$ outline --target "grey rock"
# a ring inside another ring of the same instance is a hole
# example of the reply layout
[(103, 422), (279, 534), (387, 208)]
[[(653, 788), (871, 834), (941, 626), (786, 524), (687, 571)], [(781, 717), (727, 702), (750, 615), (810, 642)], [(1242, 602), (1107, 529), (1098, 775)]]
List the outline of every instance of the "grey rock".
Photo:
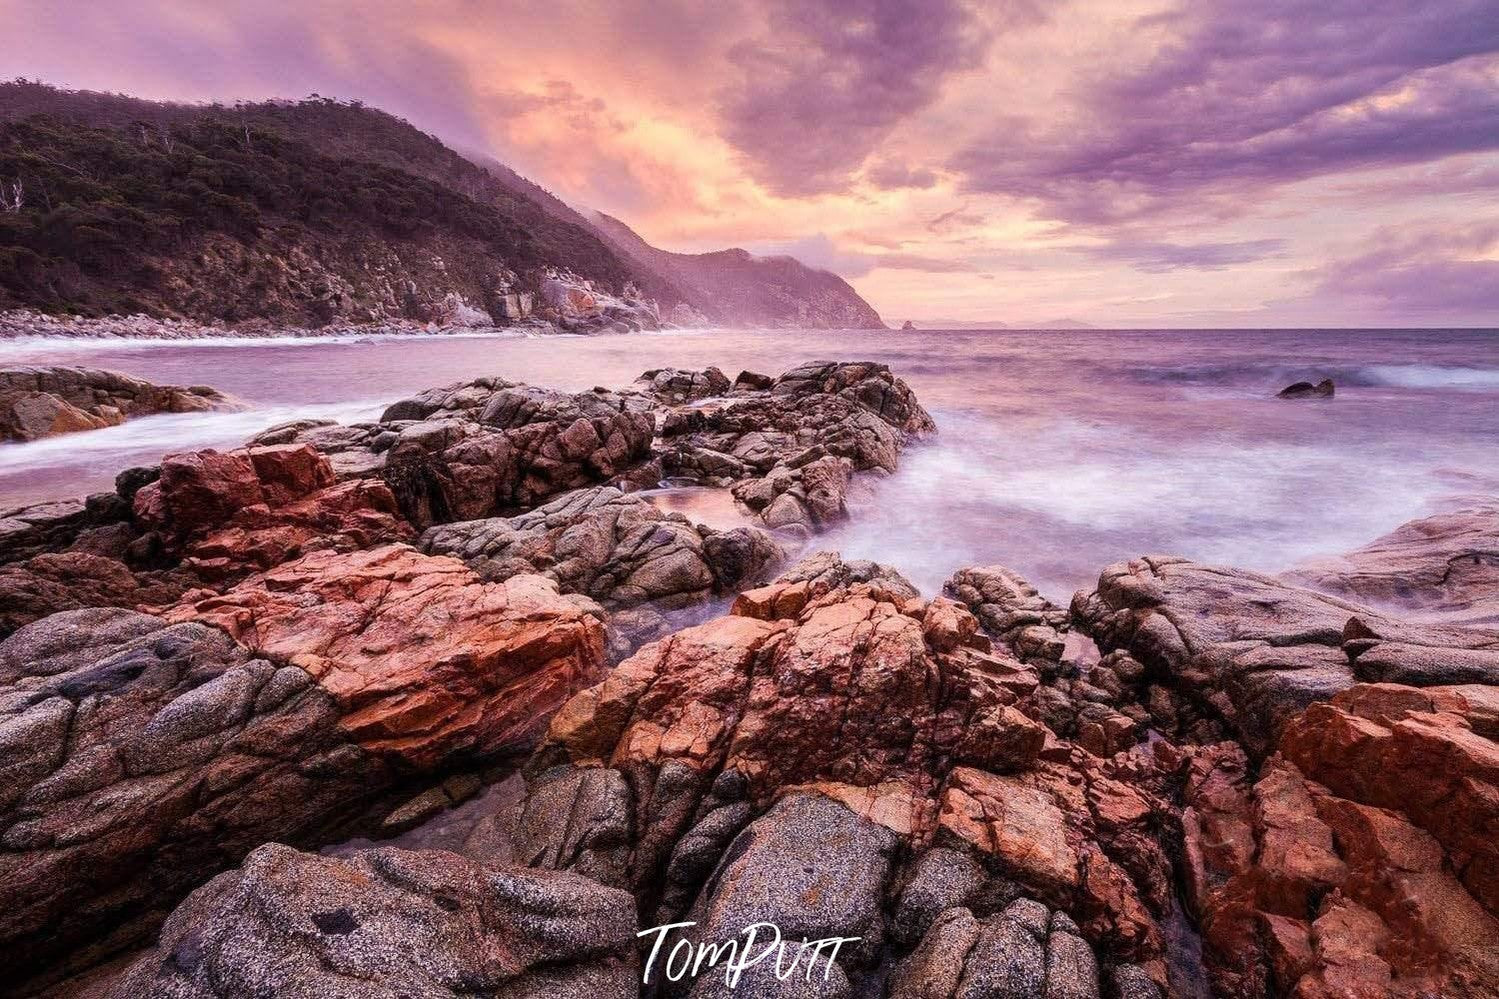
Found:
[[(1200, 709), (1229, 723), (1254, 756), (1266, 754), (1284, 722), (1313, 702), (1324, 700), (1360, 680), (1393, 679), (1419, 685), (1493, 681), (1499, 661), (1499, 634), (1477, 630), (1410, 624), (1338, 598), (1297, 587), (1276, 578), (1242, 570), (1203, 565), (1180, 558), (1153, 556), (1111, 566), (1102, 573), (1096, 591), (1078, 593), (1071, 606), (1074, 619), (1104, 650), (1125, 649), (1154, 676), (1167, 678)], [(1351, 619), (1360, 623), (1344, 638)]]
[(895, 911), (892, 927), (894, 940), (908, 946), (923, 937), (940, 912), (965, 906), (983, 885), (986, 876), (980, 865), (966, 852), (940, 847), (924, 852), (914, 863), (908, 880), (900, 895)]
[(224, 873), (189, 896), (168, 920), (154, 949), (136, 962), (110, 994), (113, 999), (226, 999), (272, 995), (286, 999), (386, 999), (483, 995), (516, 999), (585, 995), (605, 999), (638, 995), (634, 903), (629, 895), (568, 874), (479, 865), (446, 852), (372, 849), (341, 857), (317, 856), (274, 844), (255, 850), (238, 870)]
[(1121, 964), (1111, 969), (1108, 976), (1115, 996), (1119, 999), (1163, 999), (1162, 991), (1140, 966), (1133, 964)]
[[(871, 962), (883, 944), (882, 899), (897, 839), (892, 832), (856, 815), (843, 806), (819, 795), (791, 794), (781, 800), (738, 835), (686, 918), (695, 922), (692, 939), (716, 942), (737, 936), (747, 926), (760, 921), (777, 925), (785, 940), (818, 940), (837, 936), (862, 938), (844, 949), (838, 959), (845, 966)], [(767, 990), (756, 994), (790, 996), (808, 994), (794, 977), (786, 982), (763, 982)], [(713, 983), (705, 979), (693, 996), (712, 995)]]
[(117, 608), (62, 612), (22, 628), (0, 645), (0, 837), (7, 848), (0, 852), (0, 942), (18, 975), (52, 964), (80, 966), (151, 933), (169, 906), (189, 890), (272, 837), (298, 842), (324, 835), (391, 780), (381, 764), (347, 741), (338, 729), (339, 709), (302, 670), (256, 660), (220, 631), (195, 623), (170, 625), (158, 618)]
[(458, 522), (428, 529), (419, 544), (426, 553), (456, 555), (484, 578), (498, 581), (520, 573), (540, 573), (556, 580), (564, 592), (584, 593), (609, 607), (628, 607), (650, 602), (665, 610), (685, 606), (760, 579), (782, 559), (780, 547), (764, 533), (743, 529), (722, 533), (691, 524), (684, 516), (663, 511), (644, 499), (608, 486), (571, 492), (533, 511), (512, 517)]

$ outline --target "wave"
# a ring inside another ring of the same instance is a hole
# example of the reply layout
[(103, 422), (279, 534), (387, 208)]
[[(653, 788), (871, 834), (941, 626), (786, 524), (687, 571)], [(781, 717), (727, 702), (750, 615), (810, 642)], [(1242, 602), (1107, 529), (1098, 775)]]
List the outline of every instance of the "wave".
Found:
[(1324, 362), (1314, 362), (1292, 365), (1281, 362), (1260, 362), (1246, 361), (1218, 364), (1192, 364), (1135, 368), (1130, 372), (1136, 380), (1144, 383), (1261, 391), (1275, 391), (1295, 381), (1317, 381), (1330, 377), (1339, 387), (1431, 389), (1483, 392), (1499, 390), (1499, 369), (1471, 366), (1424, 364), (1381, 364), (1347, 365)]
[(364, 400), (350, 403), (268, 406), (244, 411), (155, 415), (136, 418), (114, 427), (61, 435), (31, 442), (0, 444), (0, 496), (8, 500), (11, 486), (18, 486), (21, 478), (69, 468), (89, 468), (102, 462), (117, 471), (133, 462), (153, 462), (165, 453), (207, 447), (236, 447), (255, 434), (277, 424), (304, 419), (325, 419), (348, 423), (377, 418), (385, 403)]
[(1499, 368), (1484, 368), (1460, 366), (1445, 366), (1418, 364), (1369, 365), (1355, 370), (1343, 379), (1351, 384), (1416, 389), (1454, 389), (1464, 391), (1489, 391), (1499, 389)]

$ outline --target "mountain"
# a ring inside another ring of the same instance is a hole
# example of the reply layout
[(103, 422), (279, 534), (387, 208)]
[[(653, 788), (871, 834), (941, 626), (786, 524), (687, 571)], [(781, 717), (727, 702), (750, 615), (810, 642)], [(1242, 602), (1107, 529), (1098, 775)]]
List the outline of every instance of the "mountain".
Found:
[(91, 315), (127, 313), (234, 322), (262, 319), (300, 325), (403, 319), (482, 323), (540, 319), (566, 325), (654, 325), (656, 315), (688, 310), (720, 323), (784, 325), (787, 315), (805, 315), (812, 325), (865, 325), (836, 319), (875, 314), (842, 280), (789, 261), (780, 269), (804, 272), (777, 284), (785, 299), (767, 293), (763, 268), (743, 268), (713, 286), (682, 288), (673, 272), (649, 266), (638, 253), (624, 251), (569, 206), (499, 163), (468, 158), (404, 121), (374, 108), (322, 98), (229, 105), (164, 103), (18, 81), (0, 85), (0, 307)]
[(760, 257), (738, 248), (699, 254), (674, 253), (654, 248), (622, 221), (602, 213), (594, 213), (590, 220), (614, 247), (679, 289), (684, 296), (684, 304), (710, 320), (727, 325), (765, 325), (811, 328), (886, 328), (879, 315), (844, 280), (831, 272), (811, 268), (789, 256)]

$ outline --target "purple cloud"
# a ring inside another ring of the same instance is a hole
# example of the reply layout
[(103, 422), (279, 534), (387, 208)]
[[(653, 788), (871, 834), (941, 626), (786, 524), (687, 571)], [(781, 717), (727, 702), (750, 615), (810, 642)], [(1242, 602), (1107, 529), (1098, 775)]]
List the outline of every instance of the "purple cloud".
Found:
[(1499, 149), (1499, 94), (1492, 82), (1493, 55), (1499, 52), (1499, 7), (1490, 0), (1451, 0), (1415, 5), (1402, 0), (1336, 0), (1314, 5), (1295, 0), (1270, 0), (1253, 4), (1218, 0), (1147, 19), (1139, 27), (1174, 37), (1144, 68), (1102, 78), (1084, 89), (1083, 114), (1062, 130), (1028, 119), (1002, 121), (987, 138), (959, 151), (950, 161), (971, 189), (1040, 198), (1055, 216), (1083, 222), (1121, 218), (1151, 210), (1157, 199), (1287, 181), (1364, 167), (1428, 161), (1458, 153)]
[(875, 186), (887, 190), (910, 188), (928, 189), (934, 186), (939, 178), (931, 169), (914, 167), (905, 163), (887, 160), (875, 164), (865, 171), (865, 179)]
[(1230, 266), (1257, 261), (1277, 254), (1286, 246), (1283, 239), (1263, 239), (1233, 242), (1182, 244), (1165, 242), (1118, 239), (1105, 245), (1082, 248), (1078, 251), (1099, 260), (1127, 263), (1144, 272), (1159, 273), (1181, 269), (1220, 270)]
[(718, 93), (722, 135), (744, 156), (748, 169), (771, 190), (788, 195), (806, 195), (838, 189), (901, 120), (933, 103), (948, 75), (976, 66), (986, 39), (970, 9), (955, 0), (855, 0), (843, 3), (778, 0), (770, 5), (768, 35), (733, 45), (728, 59), (741, 73), (743, 81)]
[(1418, 318), (1476, 314), (1490, 316), (1499, 314), (1499, 259), (1492, 258), (1499, 249), (1499, 222), (1485, 222), (1445, 229), (1432, 227), (1413, 232), (1402, 229), (1383, 229), (1377, 232), (1368, 251), (1324, 266), (1317, 273), (1319, 282), (1314, 295), (1349, 300), (1377, 308), (1389, 314)]
[(920, 271), (930, 273), (968, 273), (977, 272), (979, 268), (970, 261), (961, 259), (939, 258), (916, 254), (900, 253), (887, 253), (873, 257), (873, 267), (880, 268)]

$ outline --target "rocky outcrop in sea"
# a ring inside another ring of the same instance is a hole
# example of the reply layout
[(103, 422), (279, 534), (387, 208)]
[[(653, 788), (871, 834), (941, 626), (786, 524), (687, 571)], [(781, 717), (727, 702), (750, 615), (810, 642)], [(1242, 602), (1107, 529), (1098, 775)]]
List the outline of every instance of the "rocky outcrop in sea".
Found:
[(0, 369), (0, 441), (31, 441), (59, 434), (115, 426), (130, 418), (163, 413), (190, 413), (239, 408), (234, 400), (211, 387), (160, 385), (116, 372), (78, 367), (27, 367)]
[[(114, 492), (6, 512), (0, 527), (0, 937), (16, 994), (227, 998), (247, 995), (1013, 997), (1040, 999), (1493, 996), (1499, 984), (1499, 633), (1492, 621), (1499, 528), (1484, 505), (1414, 523), (1356, 552), (1274, 576), (1154, 554), (1110, 566), (1063, 608), (1004, 565), (959, 568), (940, 594), (923, 595), (893, 567), (819, 550), (819, 534), (848, 517), (847, 492), (858, 476), (887, 474), (936, 426), (905, 383), (881, 364), (817, 362), (777, 375), (658, 369), (621, 389), (566, 393), (485, 377), (399, 399), (371, 424), (296, 423), (268, 429), (236, 451), (189, 451), (119, 475)], [(728, 490), (744, 523), (710, 528), (652, 502), (663, 479)], [(788, 946), (749, 962), (748, 927), (773, 927)]]

